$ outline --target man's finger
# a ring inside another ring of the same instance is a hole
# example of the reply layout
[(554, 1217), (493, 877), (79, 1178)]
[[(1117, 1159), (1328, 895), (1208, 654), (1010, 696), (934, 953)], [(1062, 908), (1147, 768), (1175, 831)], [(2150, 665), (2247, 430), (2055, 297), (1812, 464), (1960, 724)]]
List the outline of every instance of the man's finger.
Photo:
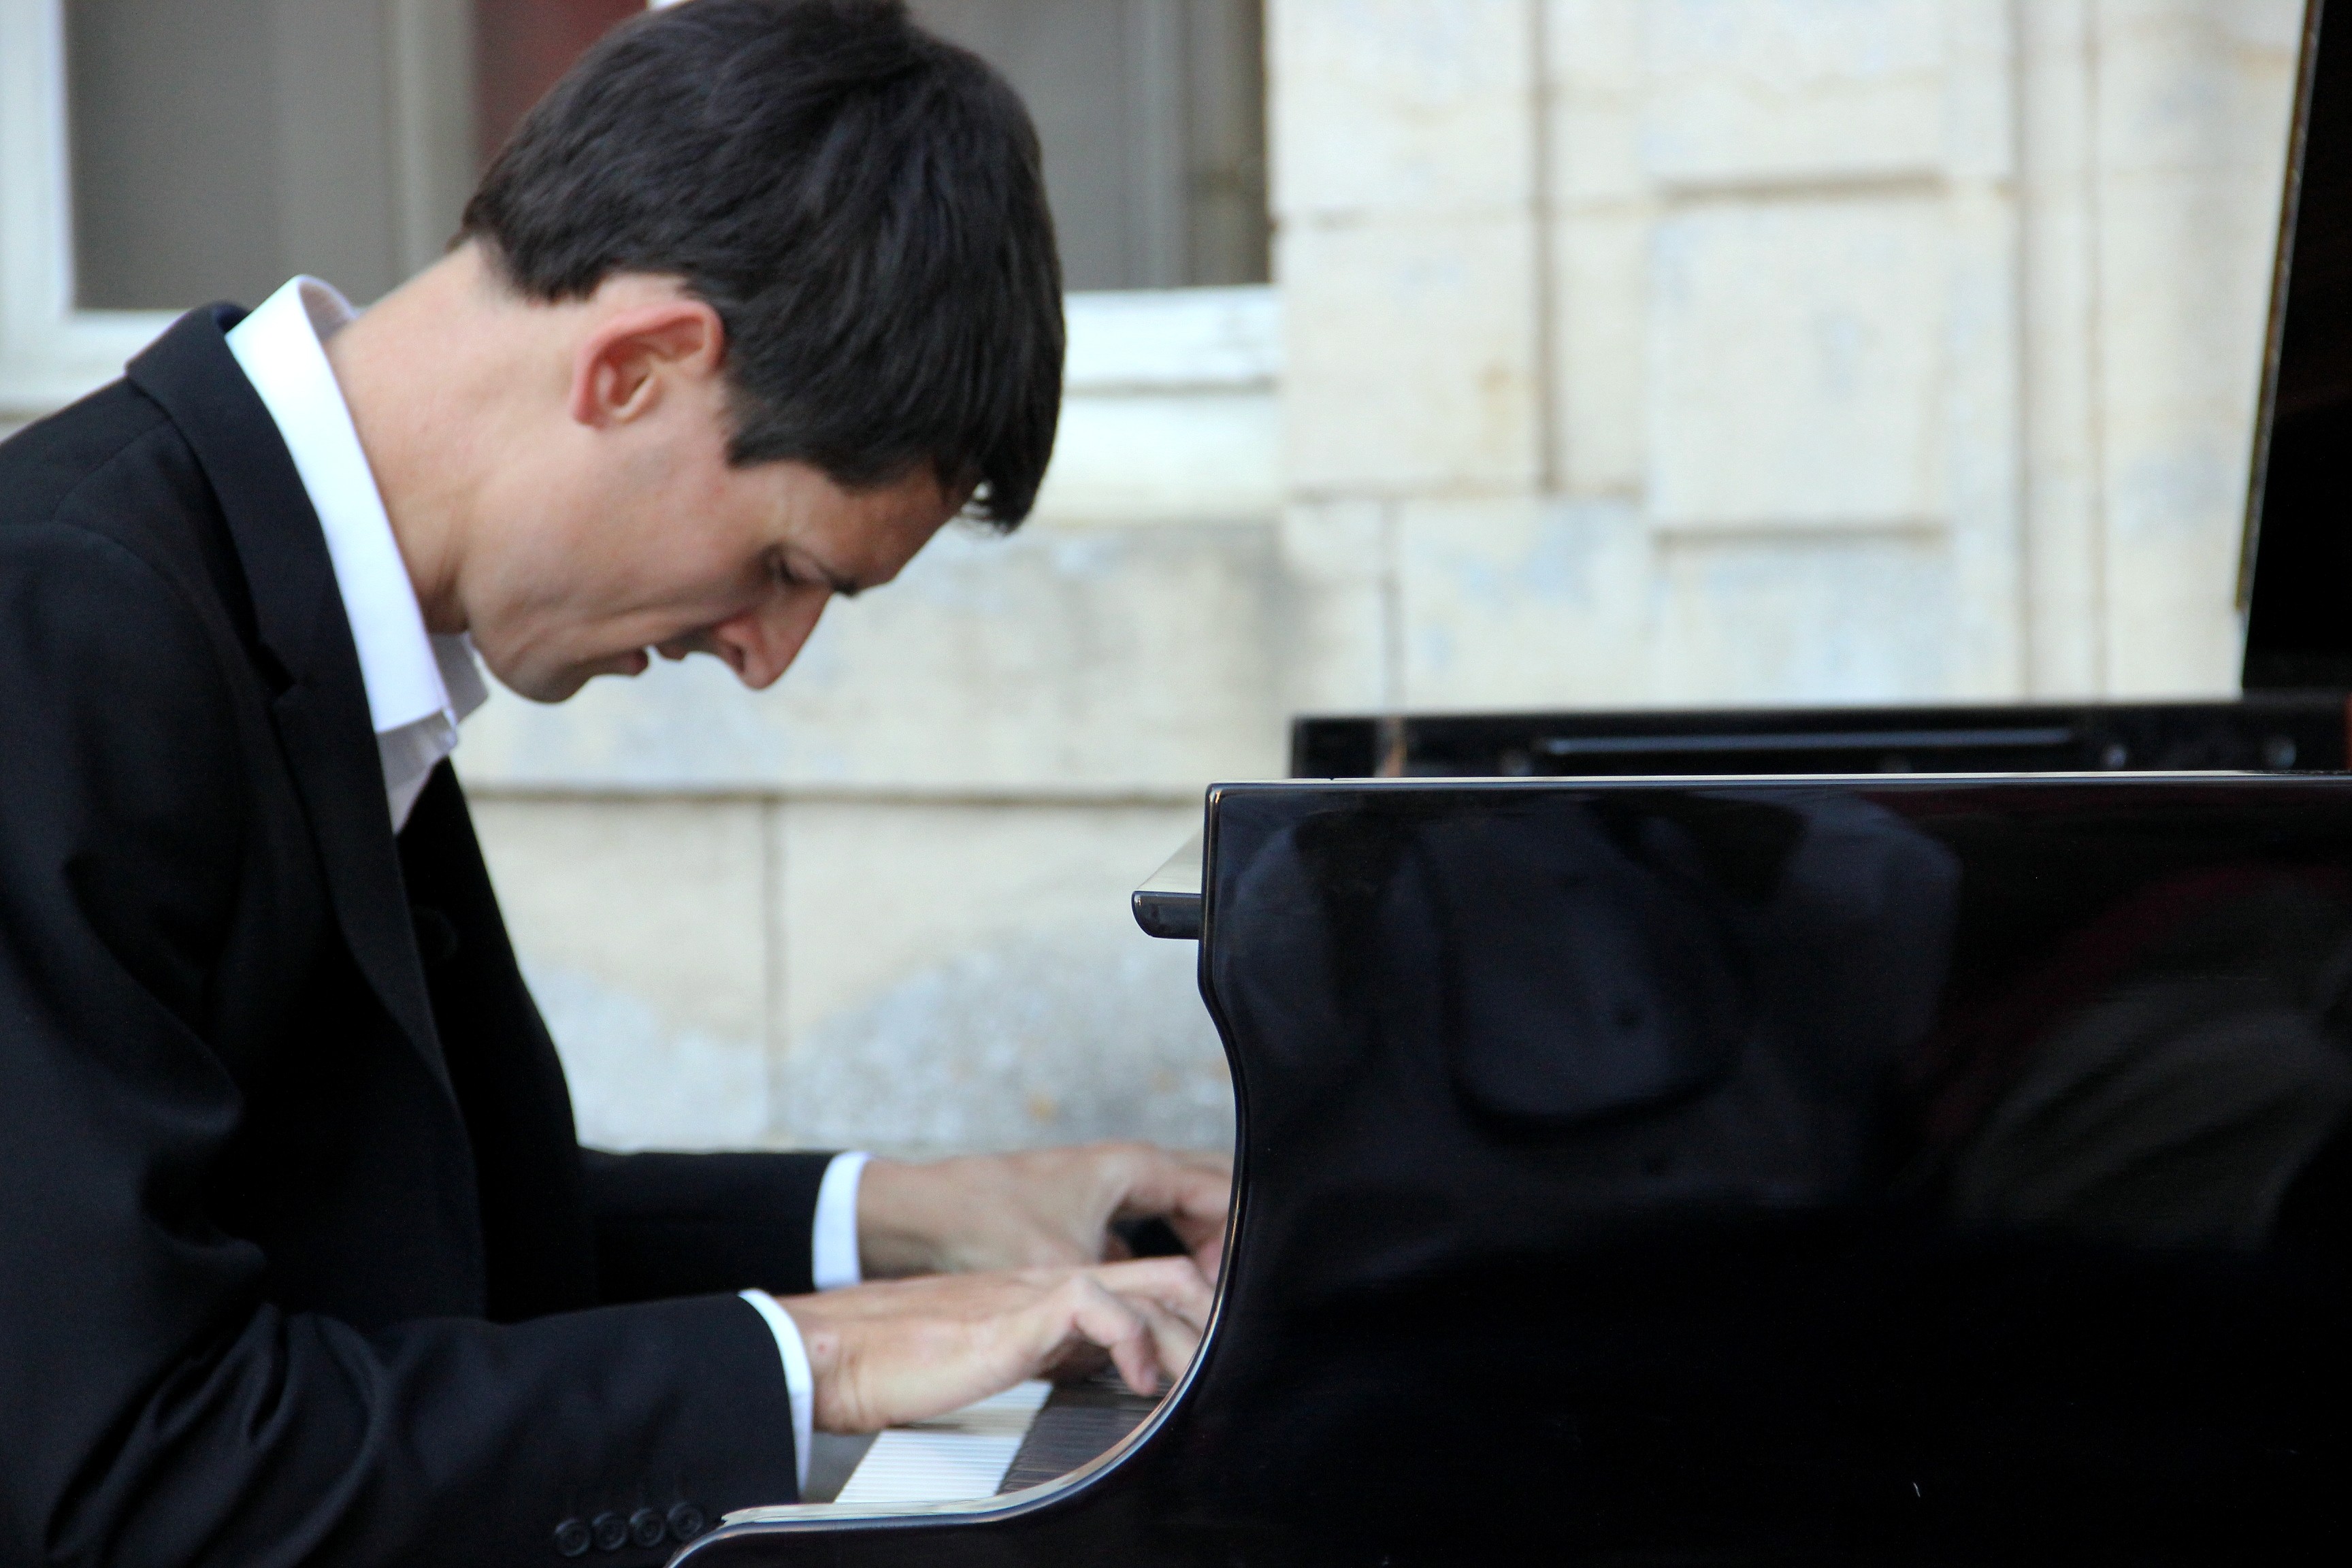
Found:
[(1087, 1271), (1106, 1288), (1121, 1295), (1153, 1299), (1197, 1327), (1205, 1326), (1213, 1302), (1213, 1290), (1206, 1278), (1190, 1258), (1155, 1258), (1103, 1265)]
[[(1160, 1302), (1144, 1297), (1127, 1299), (1150, 1333), (1158, 1371), (1171, 1380), (1181, 1377), (1199, 1350), (1202, 1336), (1198, 1327), (1186, 1321)], [(1150, 1389), (1138, 1388), (1139, 1393), (1156, 1392), (1157, 1381)]]
[(1092, 1277), (1078, 1276), (1070, 1282), (1075, 1298), (1071, 1320), (1078, 1331), (1108, 1351), (1129, 1387), (1139, 1394), (1150, 1394), (1157, 1390), (1160, 1362), (1156, 1340), (1142, 1303), (1115, 1294)]
[(1125, 1181), (1117, 1213), (1118, 1217), (1164, 1216), (1173, 1221), (1213, 1221), (1221, 1224), (1230, 1205), (1231, 1179), (1230, 1162), (1219, 1156), (1181, 1157), (1147, 1145), (1118, 1161)]
[(1219, 1275), (1227, 1226), (1224, 1215), (1221, 1212), (1213, 1218), (1190, 1218), (1179, 1216), (1170, 1222), (1178, 1238), (1206, 1279), (1213, 1283)]
[[(1209, 1324), (1209, 1314), (1217, 1298), (1190, 1258), (1145, 1258), (1138, 1262), (1122, 1262), (1090, 1270), (1106, 1289), (1132, 1302), (1149, 1302), (1174, 1323), (1181, 1323), (1187, 1337), (1183, 1357), (1188, 1362)], [(1177, 1363), (1171, 1371), (1183, 1371), (1183, 1363)]]
[(1231, 1162), (1225, 1156), (1170, 1152), (1149, 1145), (1119, 1146), (1113, 1167), (1125, 1184), (1113, 1215), (1117, 1219), (1163, 1218), (1206, 1277), (1213, 1279), (1221, 1266), (1223, 1237), (1231, 1202)]

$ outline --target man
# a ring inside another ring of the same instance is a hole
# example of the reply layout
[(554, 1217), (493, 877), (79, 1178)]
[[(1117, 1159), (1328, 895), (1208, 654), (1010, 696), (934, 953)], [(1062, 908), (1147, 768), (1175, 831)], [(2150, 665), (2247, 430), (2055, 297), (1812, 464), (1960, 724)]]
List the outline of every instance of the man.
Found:
[[(1136, 1144), (921, 1165), (820, 1156), (601, 1156), (576, 1148), (562, 1073), (516, 968), (446, 756), (480, 686), (473, 658), (525, 696), (560, 701), (591, 678), (704, 651), (761, 689), (789, 665), (831, 596), (887, 584), (951, 515), (1019, 521), (1048, 457), (1060, 385), (1059, 283), (1032, 130), (1001, 79), (873, 0), (701, 0), (623, 28), (540, 105), (485, 179), (454, 252), (356, 321), (325, 286), (299, 279), (248, 316), (223, 306), (184, 318), (113, 385), (0, 447), (0, 1561), (124, 1564), (656, 1562), (730, 1508), (792, 1498), (812, 1427), (853, 1432), (948, 1409), (1087, 1352), (1106, 1353), (1139, 1390), (1181, 1370), (1198, 1343), (1223, 1224), (1224, 1171)], [(1112, 1262), (1111, 1220), (1163, 1215), (1194, 1256)]]

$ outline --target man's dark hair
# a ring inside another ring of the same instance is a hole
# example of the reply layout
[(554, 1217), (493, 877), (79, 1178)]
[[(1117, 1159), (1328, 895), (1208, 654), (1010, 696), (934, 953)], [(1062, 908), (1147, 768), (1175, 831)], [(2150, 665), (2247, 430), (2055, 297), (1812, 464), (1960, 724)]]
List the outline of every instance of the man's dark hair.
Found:
[(947, 487), (978, 486), (971, 511), (1007, 529), (1027, 515), (1052, 449), (1060, 397), (1064, 340), (1060, 274), (1034, 127), (1013, 90), (987, 64), (916, 26), (898, 0), (698, 0), (627, 22), (600, 43), (530, 111), (492, 164), (464, 214), (462, 236), (479, 241), (509, 284), (530, 300), (583, 298), (615, 272), (676, 275), (724, 321), (734, 419), (731, 461), (805, 460), (849, 489), (892, 482), (929, 464)]

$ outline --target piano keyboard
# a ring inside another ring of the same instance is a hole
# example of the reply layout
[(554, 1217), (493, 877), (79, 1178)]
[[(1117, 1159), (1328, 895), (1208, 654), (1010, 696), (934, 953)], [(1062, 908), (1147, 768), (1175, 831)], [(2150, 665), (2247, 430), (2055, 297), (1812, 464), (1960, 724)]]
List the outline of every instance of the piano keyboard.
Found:
[[(1059, 1386), (1042, 1382), (1028, 1383), (936, 1419), (887, 1430), (875, 1436), (827, 1506), (846, 1510), (979, 1500), (1052, 1480), (1087, 1463), (1114, 1446), (1150, 1414), (1158, 1399), (1131, 1394), (1113, 1375)], [(812, 1498), (822, 1493), (813, 1474)]]
[(857, 1507), (912, 1502), (961, 1500), (992, 1496), (999, 1489), (1035, 1417), (1052, 1392), (1049, 1383), (1030, 1382), (936, 1419), (880, 1432), (835, 1500), (838, 1506)]

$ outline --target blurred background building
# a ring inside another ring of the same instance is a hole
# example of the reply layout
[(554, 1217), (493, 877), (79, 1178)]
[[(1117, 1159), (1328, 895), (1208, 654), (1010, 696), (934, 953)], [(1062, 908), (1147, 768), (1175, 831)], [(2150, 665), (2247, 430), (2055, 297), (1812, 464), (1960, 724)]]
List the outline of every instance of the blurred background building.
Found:
[[(1141, 938), (1124, 896), (1195, 825), (1203, 784), (1283, 771), (1286, 718), (1298, 710), (1826, 702), (2227, 692), (2236, 674), (2235, 562), (2302, 4), (2288, 0), (916, 0), (917, 13), (1001, 64), (1036, 114), (1070, 281), (1070, 390), (1039, 514), (1013, 539), (945, 535), (888, 592), (835, 607), (782, 685), (751, 697), (709, 660), (598, 686), (559, 709), (501, 696), (470, 723), (458, 759), (529, 972), (571, 1068), (584, 1136), (615, 1147), (851, 1143), (910, 1152), (1135, 1133), (1212, 1147), (1230, 1140), (1231, 1097), (1185, 946)], [(109, 378), (177, 310), (216, 297), (254, 302), (298, 269), (370, 300), (439, 253), (482, 160), (539, 92), (635, 0), (0, 0), (0, 430)]]

